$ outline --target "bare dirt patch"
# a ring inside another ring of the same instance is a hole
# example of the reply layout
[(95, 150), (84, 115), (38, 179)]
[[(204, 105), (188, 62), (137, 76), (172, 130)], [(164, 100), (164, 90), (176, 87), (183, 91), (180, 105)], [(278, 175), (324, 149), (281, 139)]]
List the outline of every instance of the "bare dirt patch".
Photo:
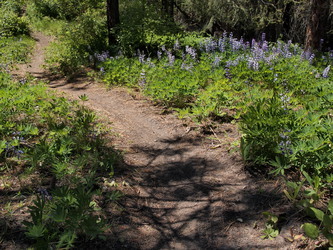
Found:
[[(124, 153), (124, 162), (116, 172), (116, 181), (124, 184), (122, 190), (126, 196), (118, 203), (118, 210), (114, 207), (105, 207), (113, 224), (112, 232), (109, 243), (95, 242), (92, 248), (97, 249), (115, 248), (120, 249), (294, 249), (297, 243), (290, 243), (285, 240), (294, 223), (289, 223), (287, 215), (282, 215), (281, 233), (275, 240), (262, 240), (263, 219), (262, 212), (268, 210), (278, 215), (289, 206), (282, 197), (279, 182), (267, 181), (249, 175), (244, 169), (244, 165), (238, 153), (230, 153), (230, 144), (239, 137), (236, 125), (228, 123), (221, 124), (213, 130), (211, 135), (206, 135), (200, 132), (200, 126), (182, 122), (173, 114), (164, 114), (163, 110), (138, 95), (134, 95), (124, 88), (113, 88), (109, 90), (93, 82), (86, 77), (78, 77), (71, 81), (50, 78), (41, 66), (44, 60), (44, 49), (51, 39), (37, 32), (36, 36), (37, 46), (30, 65), (21, 66), (15, 74), (21, 77), (27, 73), (49, 82), (50, 88), (63, 93), (69, 98), (75, 99), (84, 94), (90, 99), (85, 103), (100, 114), (104, 121), (111, 122), (113, 130), (120, 136), (113, 138), (113, 144)], [(81, 248), (91, 248), (90, 244), (83, 246)], [(219, 140), (208, 139), (211, 137), (219, 137)]]

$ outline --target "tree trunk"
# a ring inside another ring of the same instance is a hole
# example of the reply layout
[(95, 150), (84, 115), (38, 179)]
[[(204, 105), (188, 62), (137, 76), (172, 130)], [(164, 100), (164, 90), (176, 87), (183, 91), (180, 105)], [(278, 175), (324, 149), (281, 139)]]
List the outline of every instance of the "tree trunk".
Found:
[(306, 31), (305, 48), (306, 51), (310, 51), (317, 50), (320, 48), (320, 41), (323, 37), (325, 33), (325, 27), (328, 19), (329, 11), (329, 0), (310, 0), (310, 14), (308, 23)]
[(173, 18), (174, 14), (174, 0), (162, 0), (162, 8), (163, 12), (167, 14), (169, 17)]
[(117, 0), (107, 0), (107, 19), (108, 37), (109, 45), (117, 44), (116, 43), (116, 37), (113, 29), (120, 23), (119, 12), (119, 1)]

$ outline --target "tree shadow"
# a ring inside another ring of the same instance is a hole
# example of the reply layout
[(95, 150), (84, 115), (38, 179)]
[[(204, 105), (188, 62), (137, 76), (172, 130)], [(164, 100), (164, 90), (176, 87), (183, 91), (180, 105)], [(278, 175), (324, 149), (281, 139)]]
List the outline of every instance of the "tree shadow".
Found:
[[(127, 168), (140, 172), (139, 184), (135, 186), (140, 192), (127, 194), (122, 203), (126, 209), (125, 217), (127, 217), (126, 223), (120, 223), (117, 227), (122, 228), (117, 234), (119, 238), (126, 238), (127, 245), (141, 249), (147, 248), (152, 249), (234, 249), (259, 247), (255, 242), (247, 241), (247, 239), (233, 243), (228, 238), (230, 227), (235, 231), (240, 230), (244, 227), (252, 228), (255, 221), (262, 219), (262, 212), (269, 210), (285, 202), (279, 189), (270, 187), (267, 189), (253, 179), (245, 181), (236, 176), (232, 178), (228, 173), (224, 178), (222, 173), (226, 173), (235, 165), (230, 159), (226, 161), (213, 157), (192, 145), (199, 142), (190, 136), (163, 139), (158, 141), (158, 145), (145, 146), (133, 145), (134, 151), (144, 155), (148, 160), (144, 166), (132, 165)], [(265, 242), (259, 246), (269, 248), (273, 246), (270, 242)], [(239, 171), (244, 171), (243, 166), (238, 165)]]

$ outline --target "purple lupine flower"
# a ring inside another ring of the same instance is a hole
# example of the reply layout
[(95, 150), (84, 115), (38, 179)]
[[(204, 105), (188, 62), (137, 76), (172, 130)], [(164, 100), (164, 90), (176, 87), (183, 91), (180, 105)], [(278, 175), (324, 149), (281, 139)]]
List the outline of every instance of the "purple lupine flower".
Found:
[(251, 57), (249, 57), (248, 60), (248, 67), (249, 69), (253, 69), (254, 71), (258, 71), (259, 69), (259, 63), (255, 58)]
[(322, 75), (324, 78), (328, 78), (328, 76), (330, 69), (331, 65), (328, 65), (324, 70), (322, 74)]
[(170, 51), (167, 51), (167, 55), (169, 63), (169, 66), (173, 66), (173, 65), (175, 61), (175, 56), (173, 55), (172, 54)]
[(181, 48), (180, 45), (179, 41), (177, 38), (174, 45), (174, 50), (177, 51)]
[(220, 38), (218, 41), (218, 47), (221, 53), (222, 51), (222, 54), (225, 50), (225, 44), (224, 39)]
[(188, 64), (187, 64), (183, 62), (181, 66), (181, 68), (187, 71), (190, 71), (190, 73), (193, 67), (193, 64), (192, 63)]
[(266, 33), (262, 33), (261, 40), (263, 42), (267, 41), (266, 40)]
[(140, 50), (138, 50), (138, 54), (137, 52), (138, 56), (139, 62), (143, 64), (145, 61), (145, 54), (140, 52)]
[(41, 195), (43, 200), (52, 200), (52, 197), (49, 193), (45, 188), (39, 188), (38, 191)]
[(251, 45), (251, 49), (252, 48), (256, 46), (256, 42), (255, 39), (252, 39)]
[(285, 133), (280, 134), (281, 142), (280, 140), (279, 146), (281, 151), (283, 155), (287, 156), (292, 154), (293, 152), (291, 148), (292, 143), (290, 137), (287, 133), (288, 132), (290, 132), (290, 130), (287, 130), (283, 132)]
[(315, 55), (316, 54), (312, 53), (308, 60), (310, 64), (312, 64), (315, 57)]
[(235, 51), (240, 50), (238, 49), (242, 46), (241, 45), (239, 41), (236, 40), (238, 39), (231, 39), (230, 41), (232, 50)]
[(186, 46), (185, 51), (186, 49), (186, 53), (190, 55), (194, 61), (196, 58), (196, 54), (197, 56), (195, 49), (189, 46)]
[(161, 60), (162, 54), (162, 52), (158, 50), (157, 53), (158, 60)]
[(263, 41), (262, 48), (263, 51), (268, 51), (269, 46), (268, 48), (268, 42), (267, 41)]
[(217, 56), (215, 56), (215, 58), (212, 64), (213, 67), (218, 67), (220, 65), (221, 57)]
[(23, 153), (24, 155), (24, 151), (22, 150), (14, 150), (14, 155), (16, 155), (18, 159), (20, 159), (22, 155)]
[(215, 51), (215, 50), (217, 46), (217, 44), (215, 40), (211, 38), (210, 39), (206, 39), (204, 44), (206, 53), (209, 53)]
[(99, 54), (97, 53), (95, 53), (95, 57), (96, 57), (98, 61), (102, 62), (106, 61), (109, 57), (109, 52), (107, 51), (103, 51), (103, 52)]
[(288, 107), (290, 101), (290, 97), (285, 94), (280, 94), (280, 99), (282, 103), (282, 106), (281, 106), (285, 111), (286, 109), (287, 111)]
[(144, 88), (146, 85), (146, 75), (145, 70), (142, 70), (142, 72), (140, 74), (139, 86), (142, 88)]
[(225, 67), (225, 77), (230, 80), (232, 79), (232, 75), (231, 75), (229, 67)]

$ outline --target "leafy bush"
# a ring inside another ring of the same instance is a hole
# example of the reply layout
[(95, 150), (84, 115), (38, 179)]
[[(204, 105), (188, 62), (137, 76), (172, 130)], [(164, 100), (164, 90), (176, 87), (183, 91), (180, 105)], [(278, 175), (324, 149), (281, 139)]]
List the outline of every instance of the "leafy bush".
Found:
[(39, 17), (46, 16), (53, 18), (57, 18), (70, 21), (75, 19), (88, 9), (100, 7), (103, 4), (97, 0), (84, 0), (80, 1), (72, 0), (31, 0), (29, 4), (30, 4), (29, 8), (30, 8), (32, 12), (31, 14), (38, 15)]
[(68, 75), (78, 70), (83, 65), (93, 64), (95, 51), (101, 51), (106, 48), (106, 40), (105, 17), (103, 17), (99, 11), (92, 10), (88, 10), (81, 16), (77, 18), (74, 22), (64, 25), (61, 32), (59, 34), (58, 40), (52, 43), (48, 50), (46, 61), (51, 70), (58, 71), (63, 74)]
[[(27, 235), (36, 241), (35, 248), (62, 247), (68, 248), (73, 246), (77, 237), (93, 238), (102, 233), (104, 227), (100, 217), (96, 215), (97, 204), (93, 201), (93, 196), (96, 192), (97, 175), (103, 173), (108, 175), (113, 173), (113, 166), (116, 156), (111, 148), (106, 147), (102, 139), (102, 132), (98, 127), (95, 121), (95, 115), (89, 110), (75, 102), (70, 103), (64, 98), (56, 97), (46, 91), (46, 87), (42, 84), (31, 84), (24, 79), (19, 82), (13, 81), (7, 73), (0, 72), (0, 172), (9, 172), (19, 165), (27, 176), (32, 173), (38, 173), (39, 178), (35, 181), (34, 186), (40, 187), (34, 205), (29, 207), (32, 220), (25, 223), (27, 227)], [(49, 185), (47, 191), (43, 184), (46, 180)], [(82, 100), (87, 99), (83, 95)]]
[(25, 62), (29, 53), (34, 45), (34, 41), (30, 37), (24, 36), (19, 36), (21, 37), (0, 38), (0, 71), (2, 67), (3, 68), (8, 68), (8, 66), (15, 64), (13, 63), (21, 62)]
[(20, 17), (18, 13), (12, 10), (5, 8), (1, 7), (3, 8), (0, 8), (0, 37), (5, 37), (16, 36), (25, 34), (29, 34), (29, 30), (28, 23), (25, 17)]
[(88, 239), (93, 239), (103, 232), (104, 228), (104, 224), (101, 220), (101, 218), (93, 214), (98, 208), (92, 198), (93, 192), (90, 190), (86, 190), (86, 187), (81, 186), (74, 189), (66, 187), (61, 187), (54, 190), (52, 196), (45, 190), (41, 190), (41, 193), (34, 202), (34, 205), (29, 207), (30, 213), (32, 218), (31, 222), (26, 221), (25, 224), (27, 228), (26, 236), (36, 240), (35, 247), (38, 249), (46, 249), (50, 247), (63, 248), (71, 248), (75, 246), (75, 242), (78, 237), (83, 235)]

